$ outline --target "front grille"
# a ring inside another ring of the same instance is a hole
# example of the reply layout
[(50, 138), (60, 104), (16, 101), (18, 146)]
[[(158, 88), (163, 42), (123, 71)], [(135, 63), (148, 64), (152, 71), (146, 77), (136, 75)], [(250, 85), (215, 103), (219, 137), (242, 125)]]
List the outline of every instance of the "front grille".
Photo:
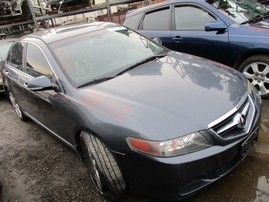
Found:
[(214, 125), (210, 124), (210, 128), (214, 131), (213, 132), (219, 136), (224, 139), (230, 139), (237, 138), (241, 136), (243, 136), (248, 133), (251, 128), (251, 126), (253, 122), (255, 114), (255, 107), (251, 96), (249, 95), (245, 97), (245, 98), (236, 108), (229, 113), (218, 119), (218, 121), (213, 124)]

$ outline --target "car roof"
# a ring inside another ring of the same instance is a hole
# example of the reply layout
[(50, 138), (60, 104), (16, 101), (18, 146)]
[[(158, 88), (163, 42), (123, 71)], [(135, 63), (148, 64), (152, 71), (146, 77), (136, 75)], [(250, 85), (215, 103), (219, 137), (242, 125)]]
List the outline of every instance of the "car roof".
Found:
[(63, 39), (66, 38), (72, 37), (72, 36), (95, 31), (100, 30), (107, 28), (122, 26), (122, 25), (114, 23), (106, 22), (93, 22), (91, 23), (80, 23), (72, 25), (56, 27), (54, 28), (45, 29), (40, 31), (29, 34), (21, 38), (22, 39), (28, 40), (32, 38), (38, 38), (42, 40), (47, 44), (55, 42)]
[(162, 6), (163, 5), (168, 5), (176, 3), (181, 3), (179, 2), (186, 3), (202, 3), (206, 1), (204, 0), (164, 0), (161, 2), (155, 3), (147, 6), (132, 10), (128, 11), (127, 14), (131, 14), (136, 13), (143, 12), (153, 8)]

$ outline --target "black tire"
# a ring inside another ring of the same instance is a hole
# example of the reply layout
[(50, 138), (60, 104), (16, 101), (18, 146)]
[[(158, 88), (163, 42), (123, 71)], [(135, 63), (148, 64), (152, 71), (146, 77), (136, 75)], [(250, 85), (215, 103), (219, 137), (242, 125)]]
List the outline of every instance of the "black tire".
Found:
[(16, 101), (15, 97), (13, 95), (10, 91), (7, 92), (9, 100), (9, 101), (13, 108), (16, 114), (22, 121), (26, 121), (30, 119), (29, 118), (25, 116), (20, 107)]
[(255, 55), (250, 57), (243, 62), (238, 69), (240, 71), (246, 76), (250, 83), (251, 83), (257, 88), (260, 93), (261, 97), (264, 98), (268, 99), (269, 97), (269, 56), (265, 55)]
[(80, 136), (81, 144), (85, 160), (90, 172), (92, 180), (96, 188), (99, 192), (101, 194), (105, 197), (112, 200), (116, 200), (120, 198), (125, 194), (126, 188), (126, 184), (120, 169), (114, 157), (108, 148), (96, 137), (86, 132), (82, 131)]

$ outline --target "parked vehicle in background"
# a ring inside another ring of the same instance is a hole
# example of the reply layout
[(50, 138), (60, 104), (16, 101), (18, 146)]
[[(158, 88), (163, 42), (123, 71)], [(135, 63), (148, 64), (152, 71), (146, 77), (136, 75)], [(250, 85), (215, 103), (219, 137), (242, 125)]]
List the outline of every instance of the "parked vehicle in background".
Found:
[(203, 57), (231, 66), (243, 73), (254, 86), (258, 89), (261, 94), (262, 98), (269, 98), (269, 9), (254, 1), (250, 0), (222, 0), (216, 1), (210, 0), (207, 2), (203, 0), (171, 0), (134, 10), (127, 13), (124, 25), (137, 31), (151, 38), (159, 37), (162, 41), (162, 44), (170, 49)]
[(95, 4), (95, 0), (90, 0), (92, 1), (88, 0), (49, 0), (46, 2), (47, 8), (48, 8), (52, 10), (56, 10), (67, 7), (81, 5), (89, 5), (91, 3), (93, 5)]
[(21, 120), (32, 119), (77, 152), (87, 164), (93, 181), (99, 193), (110, 199), (120, 199), (128, 189), (135, 193), (168, 200), (175, 200), (187, 197), (224, 176), (241, 162), (247, 155), (257, 141), (259, 130), (261, 111), (261, 99), (259, 93), (248, 81), (245, 76), (236, 70), (210, 60), (169, 50), (132, 30), (118, 24), (101, 22), (65, 26), (34, 33), (21, 38), (11, 48), (6, 58), (1, 63), (6, 93), (16, 113)]
[(1, 0), (0, 3), (0, 17), (6, 17), (22, 15), (24, 10), (25, 12), (27, 8), (27, 10), (28, 10), (26, 1), (20, 0)]
[[(9, 49), (16, 39), (4, 39), (0, 40), (0, 61), (5, 58)], [(0, 93), (4, 92), (3, 83), (2, 76), (0, 76)]]
[(0, 59), (6, 58), (5, 57), (9, 49), (13, 43), (16, 39), (15, 38), (11, 38), (9, 39), (4, 39), (0, 40)]
[[(31, 13), (29, 6), (28, 0), (0, 0), (0, 20), (13, 18), (18, 17), (26, 18), (26, 19), (30, 18), (32, 14)], [(30, 0), (29, 2), (31, 3), (35, 13), (38, 16), (45, 15), (46, 5), (44, 0)], [(42, 8), (44, 11), (44, 13), (42, 13)]]

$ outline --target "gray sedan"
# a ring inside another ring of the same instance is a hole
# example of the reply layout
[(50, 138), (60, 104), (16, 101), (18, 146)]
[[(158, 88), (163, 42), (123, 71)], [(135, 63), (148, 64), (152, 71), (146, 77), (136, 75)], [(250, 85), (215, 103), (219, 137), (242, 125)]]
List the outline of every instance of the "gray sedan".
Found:
[(44, 128), (75, 151), (88, 167), (94, 184), (99, 193), (110, 199), (120, 199), (128, 189), (134, 193), (169, 200), (175, 200), (188, 197), (226, 175), (246, 157), (258, 139), (261, 111), (261, 99), (259, 93), (248, 81), (245, 76), (236, 70), (204, 58), (169, 50), (164, 47), (126, 27), (111, 23), (98, 22), (94, 23), (60, 27), (30, 34), (15, 42), (5, 59), (1, 63), (6, 93), (16, 113), (21, 120), (31, 119)]

